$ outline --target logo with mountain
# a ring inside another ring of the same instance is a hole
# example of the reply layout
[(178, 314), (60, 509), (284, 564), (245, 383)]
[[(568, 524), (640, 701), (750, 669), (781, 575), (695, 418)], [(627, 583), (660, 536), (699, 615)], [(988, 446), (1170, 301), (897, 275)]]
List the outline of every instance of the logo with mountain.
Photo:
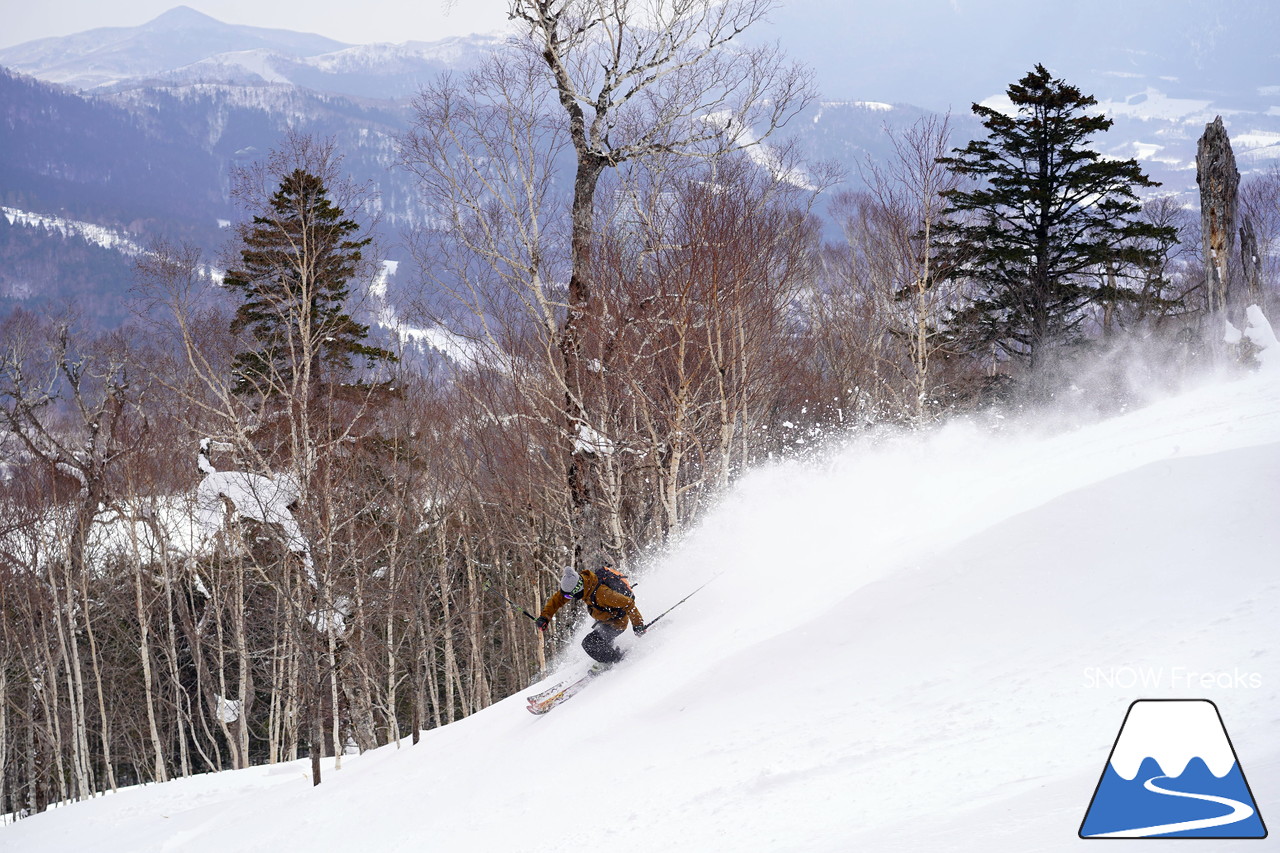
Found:
[(1215, 703), (1207, 700), (1137, 700), (1130, 706), (1078, 834), (1082, 838), (1177, 838), (1262, 839), (1268, 834)]

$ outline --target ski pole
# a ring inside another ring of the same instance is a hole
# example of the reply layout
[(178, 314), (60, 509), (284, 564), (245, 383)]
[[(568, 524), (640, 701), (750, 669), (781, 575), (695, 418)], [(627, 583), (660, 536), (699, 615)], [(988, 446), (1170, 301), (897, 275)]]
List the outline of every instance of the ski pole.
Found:
[(718, 573), (661, 613), (656, 617), (645, 624), (645, 629), (647, 630), (677, 607), (720, 576), (724, 571)]
[(513, 601), (504, 594), (493, 588), (488, 579), (485, 579), (484, 584), (485, 589), (489, 590), (509, 604), (514, 609), (532, 620), (536, 621), (539, 618), (530, 613), (522, 606)]

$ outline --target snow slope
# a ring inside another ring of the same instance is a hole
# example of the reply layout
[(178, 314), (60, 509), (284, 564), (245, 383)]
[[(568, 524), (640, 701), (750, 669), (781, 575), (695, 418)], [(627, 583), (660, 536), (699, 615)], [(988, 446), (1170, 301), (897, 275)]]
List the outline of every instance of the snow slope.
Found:
[[(833, 449), (816, 462), (773, 464), (748, 476), (680, 547), (654, 561), (637, 590), (650, 617), (720, 570), (724, 573), (641, 640), (623, 665), (544, 718), (526, 714), (520, 694), (407, 745), (349, 758), (317, 789), (310, 788), (305, 763), (217, 774), (121, 792), (0, 828), (0, 850), (222, 853), (237, 851), (634, 851), (1039, 851), (1078, 849), (1078, 829), (1130, 702), (1139, 698), (1208, 698), (1217, 703), (1264, 820), (1280, 821), (1280, 573), (1280, 372), (1209, 386), (1100, 423), (1054, 431), (955, 424), (924, 436), (891, 436)], [(1211, 849), (1275, 850), (1275, 837), (1261, 842), (1215, 842)], [(564, 668), (584, 666), (575, 646)]]
[(67, 237), (79, 237), (92, 244), (108, 249), (113, 249), (129, 256), (136, 256), (142, 254), (144, 250), (137, 243), (113, 229), (87, 222), (68, 219), (53, 215), (29, 212), (6, 206), (0, 206), (0, 216), (5, 217), (9, 224), (24, 227), (45, 229), (58, 232)]

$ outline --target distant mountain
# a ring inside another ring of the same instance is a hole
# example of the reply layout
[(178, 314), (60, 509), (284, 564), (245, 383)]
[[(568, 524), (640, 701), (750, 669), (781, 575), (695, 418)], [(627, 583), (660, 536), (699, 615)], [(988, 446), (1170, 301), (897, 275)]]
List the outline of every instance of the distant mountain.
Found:
[(0, 320), (18, 307), (37, 313), (57, 316), (78, 315), (89, 325), (104, 329), (119, 326), (130, 317), (129, 305), (122, 297), (133, 282), (136, 245), (120, 233), (87, 223), (75, 222), (46, 215), (34, 215), (0, 205)]
[(0, 65), (52, 82), (86, 90), (127, 79), (148, 78), (224, 53), (262, 50), (284, 56), (305, 57), (342, 50), (350, 46), (318, 35), (226, 24), (185, 6), (176, 7), (142, 26), (101, 28), (65, 37), (43, 39), (0, 50)]
[[(116, 248), (104, 247), (48, 222), (67, 220), (104, 226), (144, 249), (160, 239), (195, 244), (215, 259), (229, 237), (224, 227), (236, 217), (229, 195), (233, 169), (264, 158), (290, 128), (332, 139), (345, 156), (344, 169), (356, 181), (370, 184), (377, 193), (387, 241), (394, 243), (401, 229), (421, 223), (410, 175), (395, 168), (394, 135), (406, 128), (409, 112), (404, 102), (355, 99), (279, 84), (155, 86), (93, 96), (74, 92), (0, 69), (0, 194), (0, 207), (8, 208), (6, 228), (0, 230), (0, 316), (16, 305), (55, 305), (83, 292), (92, 279), (103, 295), (119, 302), (132, 281), (132, 257)], [(68, 274), (68, 247), (95, 258), (93, 277)], [(114, 265), (100, 259), (104, 253), (118, 256)], [(105, 320), (120, 316), (114, 312), (99, 314)]]
[[(299, 55), (296, 51), (318, 45), (273, 31), (231, 27), (179, 8), (141, 28), (90, 33), (1, 51), (0, 58), (26, 57), (26, 67), (48, 81), (67, 80), (68, 69), (84, 67), (109, 44), (117, 60), (110, 75), (98, 68), (91, 90), (78, 92), (0, 69), (0, 145), (8, 156), (0, 162), (0, 204), (10, 209), (8, 227), (0, 231), (0, 311), (17, 304), (30, 307), (84, 299), (85, 275), (73, 282), (60, 274), (58, 262), (74, 245), (76, 254), (93, 255), (98, 290), (119, 302), (129, 284), (131, 256), (83, 239), (78, 232), (41, 223), (69, 221), (98, 224), (144, 248), (159, 238), (192, 242), (216, 256), (228, 236), (222, 226), (236, 217), (228, 195), (232, 170), (266, 156), (290, 128), (332, 139), (344, 156), (344, 171), (376, 190), (384, 237), (394, 247), (403, 232), (424, 222), (411, 175), (396, 167), (395, 137), (410, 125), (409, 97), (441, 71), (465, 68), (502, 44), (499, 37), (477, 36), (426, 43), (341, 47), (322, 39), (319, 54)], [(885, 156), (888, 146), (881, 127), (905, 125), (924, 113), (916, 108), (846, 102), (817, 104), (787, 128), (816, 159), (849, 162)], [(204, 46), (205, 52), (262, 41), (263, 32), (273, 35), (273, 45), (217, 52), (165, 70), (150, 52), (149, 37), (167, 27), (174, 42)], [(388, 260), (407, 260), (403, 252), (391, 248)], [(113, 266), (99, 256), (118, 254)]]
[(134, 256), (140, 247), (161, 238), (212, 246), (220, 240), (219, 220), (230, 218), (224, 163), (174, 126), (99, 98), (92, 98), (0, 69), (0, 209), (0, 317), (18, 305), (34, 310), (60, 312), (71, 303), (93, 321), (107, 327), (121, 323), (129, 313), (122, 297), (132, 283)]
[(494, 36), (472, 36), (429, 43), (379, 44), (357, 46), (311, 56), (296, 56), (265, 48), (219, 53), (182, 67), (145, 77), (126, 78), (101, 85), (96, 91), (116, 92), (145, 87), (172, 87), (204, 83), (252, 86), (266, 83), (290, 85), (317, 91), (361, 98), (406, 99), (416, 95), (424, 85), (444, 71), (462, 69), (472, 65), (488, 52), (501, 47), (501, 38)]
[(1197, 141), (1206, 124), (1221, 114), (1230, 133), (1242, 174), (1280, 162), (1280, 25), (1280, 4), (1270, 0), (969, 0), (918, 0), (897, 4), (868, 0), (790, 0), (756, 36), (771, 39), (812, 67), (825, 99), (871, 99), (970, 116), (974, 101), (999, 108), (1005, 90), (1038, 63), (1099, 100), (1099, 109), (1116, 120), (1115, 128), (1095, 141), (1108, 156), (1135, 157), (1169, 191), (1181, 194), (1188, 204), (1197, 204), (1194, 161)]
[(66, 37), (44, 39), (0, 50), (0, 64), (46, 81), (88, 91), (118, 91), (155, 86), (176, 86), (211, 82), (234, 85), (284, 84), (357, 97), (390, 99), (410, 97), (442, 70), (463, 68), (502, 43), (499, 36), (456, 37), (436, 42), (415, 42), (353, 46), (315, 35), (226, 24), (187, 7), (178, 7), (139, 27), (98, 29)]
[(0, 68), (0, 197), (0, 205), (48, 213), (70, 213), (72, 218), (105, 224), (177, 229), (166, 234), (174, 238), (194, 236), (185, 223), (204, 222), (211, 230), (218, 219), (230, 216), (222, 164), (175, 126), (177, 116), (163, 118), (53, 86)]
[[(396, 136), (409, 126), (411, 96), (442, 71), (465, 69), (504, 44), (499, 36), (473, 36), (437, 42), (351, 46), (319, 36), (227, 24), (181, 6), (139, 27), (101, 29), (0, 50), (0, 79), (0, 205), (21, 212), (0, 235), (0, 276), (9, 276), (0, 301), (69, 293), (57, 261), (79, 237), (30, 225), (45, 216), (102, 225), (145, 247), (157, 237), (187, 240), (215, 253), (227, 236), (220, 226), (235, 217), (229, 194), (231, 172), (277, 148), (288, 129), (334, 139), (350, 176), (375, 188), (387, 244), (425, 221), (411, 176), (396, 167)], [(1065, 6), (1040, 0), (1001, 1), (993, 0), (929, 0), (897, 5), (860, 0), (789, 0), (781, 14), (755, 35), (773, 40), (815, 69), (824, 97), (792, 121), (784, 132), (810, 160), (842, 163), (857, 186), (859, 164), (892, 156), (885, 128), (903, 128), (932, 111), (952, 109), (953, 142), (958, 146), (982, 130), (968, 108), (973, 100), (1000, 107), (1004, 88), (1039, 62), (1097, 98), (1117, 125), (1095, 141), (1107, 156), (1137, 157), (1149, 174), (1191, 206), (1197, 203), (1194, 152), (1206, 122), (1223, 115), (1243, 174), (1280, 162), (1280, 66), (1269, 33), (1280, 28), (1280, 5), (1264, 0), (1084, 0)], [(123, 260), (101, 285), (116, 294), (125, 286), (127, 263)], [(22, 258), (21, 273), (3, 267), (4, 258)], [(86, 243), (84, 254), (114, 251)]]

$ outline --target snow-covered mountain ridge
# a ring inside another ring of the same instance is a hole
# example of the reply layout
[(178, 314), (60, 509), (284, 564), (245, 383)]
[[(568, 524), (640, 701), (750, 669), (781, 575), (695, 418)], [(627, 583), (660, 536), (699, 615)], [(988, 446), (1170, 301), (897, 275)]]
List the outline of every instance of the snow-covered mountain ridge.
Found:
[[(1087, 677), (1091, 668), (1145, 668), (1205, 673), (1247, 671), (1258, 678), (1201, 689), (1219, 707), (1264, 819), (1280, 812), (1280, 666), (1273, 640), (1280, 604), (1273, 559), (1280, 548), (1280, 375), (1272, 371), (1210, 384), (1108, 420), (1065, 427), (957, 422), (926, 434), (891, 434), (830, 449), (811, 460), (766, 465), (743, 480), (683, 543), (649, 561), (637, 588), (640, 607), (650, 616), (722, 573), (642, 639), (627, 637), (630, 659), (545, 718), (530, 717), (521, 694), (409, 744), (349, 757), (314, 790), (301, 763), (211, 775), (133, 790), (56, 810), (0, 830), (0, 846), (54, 853), (92, 848), (100, 853), (368, 848), (381, 851), (542, 849), (596, 851), (603, 836), (620, 849), (775, 851), (1015, 851), (1076, 849), (1076, 833), (1129, 703), (1138, 698), (1188, 698), (1186, 683), (1102, 684)], [(567, 648), (553, 677), (585, 666), (576, 644)]]
[[(382, 222), (392, 230), (419, 229), (426, 221), (412, 176), (396, 167), (396, 138), (412, 121), (410, 99), (441, 71), (462, 69), (503, 44), (499, 34), (397, 44), (351, 45), (312, 35), (229, 25), (181, 6), (140, 27), (98, 30), (0, 50), (0, 63), (32, 76), (17, 78), (0, 71), (0, 109), (8, 118), (2, 186), (22, 209), (132, 231), (144, 245), (158, 238), (185, 240), (216, 253), (224, 236), (213, 224), (233, 217), (228, 175), (278, 146), (283, 132), (295, 130), (335, 140), (351, 178), (376, 189)], [(931, 0), (906, 8), (878, 7), (855, 16), (839, 13), (835, 0), (791, 0), (757, 32), (815, 68), (824, 97), (791, 122), (782, 136), (809, 162), (841, 164), (850, 178), (835, 190), (860, 188), (859, 166), (887, 162), (894, 155), (885, 128), (902, 130), (930, 111), (950, 108), (954, 146), (983, 132), (966, 105), (991, 99), (1038, 60), (1097, 98), (1117, 124), (1093, 142), (1108, 156), (1137, 158), (1160, 188), (1191, 209), (1198, 204), (1194, 152), (1207, 121), (1222, 113), (1245, 181), (1280, 162), (1280, 81), (1257, 51), (1271, 51), (1258, 35), (1280, 12), (1260, 0), (1244, 0), (1235, 16), (1218, 0), (1138, 0), (1118, 10), (1114, 27), (1083, 34), (1106, 0), (1089, 0), (1065, 17), (1029, 3), (1027, 15), (1001, 15), (1001, 3), (979, 6)], [(35, 291), (66, 301), (65, 283), (54, 274), (36, 272)], [(123, 290), (126, 270), (100, 278), (106, 299)], [(75, 94), (31, 78), (86, 88)], [(54, 268), (39, 258), (28, 265), (36, 271)]]
[(279, 84), (361, 98), (405, 98), (413, 95), (434, 76), (447, 70), (468, 67), (486, 52), (502, 45), (498, 37), (477, 36), (466, 39), (454, 38), (439, 42), (386, 43), (354, 46), (337, 51), (302, 57), (264, 48), (226, 52), (144, 78), (124, 77), (97, 84), (96, 90), (116, 92), (159, 86), (172, 87), (206, 84), (246, 86)]
[(81, 89), (88, 89), (134, 78), (146, 78), (223, 53), (259, 49), (295, 56), (309, 56), (349, 47), (341, 42), (311, 34), (226, 24), (186, 6), (177, 6), (142, 26), (98, 28), (69, 36), (43, 39), (0, 50), (0, 64), (47, 81)]
[(433, 75), (448, 68), (462, 68), (503, 42), (499, 35), (482, 35), (390, 44), (350, 45), (310, 34), (226, 24), (186, 7), (178, 7), (139, 27), (104, 28), (62, 38), (51, 38), (0, 50), (0, 64), (51, 83), (89, 91), (116, 91), (155, 86), (199, 83), (284, 83), (322, 91), (365, 97), (407, 97)]
[(144, 250), (129, 237), (119, 231), (87, 222), (69, 219), (48, 214), (34, 213), (6, 206), (0, 206), (0, 216), (4, 216), (9, 224), (23, 227), (55, 230), (63, 235), (80, 237), (91, 243), (100, 247), (117, 251), (128, 256), (136, 256)]

